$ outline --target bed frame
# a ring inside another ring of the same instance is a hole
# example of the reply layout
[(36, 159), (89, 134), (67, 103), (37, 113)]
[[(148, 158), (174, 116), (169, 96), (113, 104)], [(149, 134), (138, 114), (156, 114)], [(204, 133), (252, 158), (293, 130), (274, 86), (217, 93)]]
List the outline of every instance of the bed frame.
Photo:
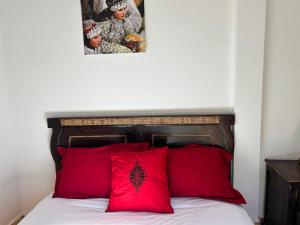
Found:
[[(216, 145), (222, 147), (233, 155), (234, 151), (234, 143), (233, 126), (235, 122), (235, 115), (196, 115), (192, 116), (150, 116), (128, 117), (99, 117), (65, 118), (48, 118), (48, 128), (52, 128), (51, 144), (51, 153), (55, 163), (56, 170), (60, 170), (60, 162), (61, 158), (57, 151), (57, 146), (70, 147), (92, 147), (115, 143), (142, 142), (149, 142), (151, 146), (157, 147), (167, 145), (175, 147), (193, 143), (194, 144)], [(231, 170), (231, 181), (233, 174), (233, 167)]]

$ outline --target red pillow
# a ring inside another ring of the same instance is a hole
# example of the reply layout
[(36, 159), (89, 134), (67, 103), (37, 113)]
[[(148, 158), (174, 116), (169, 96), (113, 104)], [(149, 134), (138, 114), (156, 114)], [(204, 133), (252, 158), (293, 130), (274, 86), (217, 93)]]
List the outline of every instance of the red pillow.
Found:
[(230, 163), (232, 159), (231, 154), (220, 148), (216, 147), (210, 147), (193, 145), (189, 145), (180, 149), (169, 150), (168, 159), (168, 168), (170, 187), (171, 196), (182, 197), (201, 197), (229, 202), (237, 204), (245, 204), (246, 202), (242, 195), (236, 190), (232, 186), (229, 179), (230, 173)]
[(55, 190), (53, 197), (72, 198), (84, 199), (86, 198), (109, 197), (111, 190), (111, 168), (110, 153), (115, 152), (125, 152), (132, 151), (134, 152), (146, 150), (149, 144), (145, 143), (129, 143), (127, 144), (116, 144), (95, 148), (66, 148), (58, 147), (58, 151), (62, 157), (61, 163), (62, 167), (57, 173), (56, 179)]
[(170, 197), (168, 189), (167, 168), (167, 148), (158, 150), (153, 150), (136, 153), (126, 153), (112, 154), (111, 158), (112, 162), (112, 190), (106, 212), (121, 211), (144, 211), (162, 213), (174, 213), (170, 203)]

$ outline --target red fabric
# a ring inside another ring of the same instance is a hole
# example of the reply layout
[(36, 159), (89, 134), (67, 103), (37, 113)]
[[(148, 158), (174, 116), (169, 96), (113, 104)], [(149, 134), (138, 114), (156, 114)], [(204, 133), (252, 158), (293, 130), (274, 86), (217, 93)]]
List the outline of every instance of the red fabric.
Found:
[(129, 143), (127, 144), (116, 144), (95, 148), (66, 148), (58, 147), (57, 151), (61, 154), (62, 158), (61, 162), (62, 168), (57, 172), (54, 197), (71, 198), (78, 198), (80, 199), (102, 197), (109, 197), (111, 190), (111, 168), (110, 153), (115, 152), (125, 152), (132, 151), (134, 152), (146, 150), (149, 144), (144, 143)]
[(112, 160), (112, 190), (107, 210), (107, 212), (120, 211), (145, 211), (161, 213), (173, 213), (173, 209), (170, 204), (170, 197), (168, 189), (167, 168), (167, 148), (158, 150), (154, 150), (136, 153), (126, 153), (112, 154), (111, 158)]
[(168, 156), (168, 170), (170, 186), (170, 191), (172, 196), (181, 197), (185, 196), (188, 197), (201, 197), (218, 200), (239, 204), (245, 204), (246, 202), (242, 195), (232, 187), (229, 179), (230, 173), (230, 163), (232, 159), (231, 154), (220, 148), (216, 147), (210, 147), (193, 145), (189, 145), (180, 149), (170, 149)]

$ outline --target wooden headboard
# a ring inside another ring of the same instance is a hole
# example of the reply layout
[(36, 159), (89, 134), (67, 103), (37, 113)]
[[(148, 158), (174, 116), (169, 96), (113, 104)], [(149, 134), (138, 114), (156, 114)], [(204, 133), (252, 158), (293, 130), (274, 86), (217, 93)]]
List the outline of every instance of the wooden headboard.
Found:
[(150, 116), (128, 117), (109, 117), (65, 118), (48, 118), (48, 128), (52, 128), (51, 145), (51, 151), (56, 167), (57, 171), (60, 167), (60, 162), (61, 158), (57, 151), (57, 146), (70, 147), (94, 147), (113, 143), (130, 142), (149, 142), (151, 146), (162, 146), (166, 145), (173, 146), (192, 144), (196, 144), (215, 145), (223, 148), (233, 154), (234, 148), (233, 127), (235, 120), (234, 115), (197, 115), (195, 116)]

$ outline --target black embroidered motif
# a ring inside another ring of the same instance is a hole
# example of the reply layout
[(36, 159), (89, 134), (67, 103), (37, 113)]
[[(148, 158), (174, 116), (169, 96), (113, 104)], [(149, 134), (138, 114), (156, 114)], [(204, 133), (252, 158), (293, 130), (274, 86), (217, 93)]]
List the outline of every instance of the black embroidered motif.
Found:
[(137, 193), (139, 191), (139, 187), (144, 183), (146, 177), (146, 173), (144, 169), (140, 166), (138, 161), (136, 161), (136, 163), (132, 170), (130, 171), (129, 175), (129, 179), (132, 184), (136, 189)]

